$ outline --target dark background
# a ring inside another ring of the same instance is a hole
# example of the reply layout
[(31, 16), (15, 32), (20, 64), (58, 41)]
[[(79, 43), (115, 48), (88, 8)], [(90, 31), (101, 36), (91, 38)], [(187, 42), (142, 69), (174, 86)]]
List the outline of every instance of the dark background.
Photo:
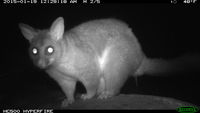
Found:
[[(199, 9), (197, 4), (169, 4), (147, 3), (149, 4), (142, 3), (114, 4), (108, 3), (110, 4), (82, 5), (83, 4), (66, 5), (1, 5), (0, 14), (1, 29), (0, 48), (1, 56), (0, 86), (0, 107), (3, 108), (23, 106), (18, 103), (27, 103), (24, 101), (30, 101), (34, 100), (36, 106), (41, 101), (52, 102), (50, 101), (61, 97), (47, 97), (50, 93), (54, 92), (63, 98), (63, 94), (55, 82), (42, 71), (35, 68), (29, 58), (28, 51), (29, 43), (22, 35), (18, 26), (21, 22), (29, 25), (35, 28), (42, 29), (49, 28), (53, 21), (60, 16), (64, 17), (65, 21), (65, 29), (67, 30), (85, 21), (102, 18), (116, 18), (126, 22), (132, 29), (141, 44), (143, 51), (148, 57), (155, 58), (165, 58), (167, 59), (174, 58), (186, 53), (200, 53), (199, 34), (200, 19), (199, 14)], [(200, 71), (198, 70), (190, 70), (184, 73), (170, 76), (143, 76), (137, 79), (140, 85), (136, 86), (134, 78), (130, 78), (122, 89), (122, 94), (140, 94), (161, 96), (173, 98), (199, 105), (200, 105), (199, 80)], [(77, 92), (84, 92), (84, 90), (79, 83)]]

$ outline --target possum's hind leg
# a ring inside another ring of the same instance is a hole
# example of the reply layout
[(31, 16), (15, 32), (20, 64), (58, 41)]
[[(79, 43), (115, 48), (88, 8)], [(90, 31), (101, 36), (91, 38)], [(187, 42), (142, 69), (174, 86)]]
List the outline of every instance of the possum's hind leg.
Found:
[(113, 96), (119, 93), (121, 88), (123, 85), (127, 77), (127, 75), (124, 75), (125, 73), (121, 71), (119, 71), (123, 69), (114, 70), (116, 69), (112, 69), (107, 71), (109, 71), (109, 72), (105, 74), (105, 88), (100, 94), (98, 98), (102, 99), (106, 98), (105, 99)]
[(93, 73), (89, 73), (88, 75), (88, 72), (86, 76), (85, 74), (83, 78), (81, 81), (85, 87), (87, 92), (86, 94), (81, 95), (81, 99), (85, 100), (88, 99), (92, 98), (97, 92), (97, 91), (99, 84), (99, 76)]
[(98, 98), (102, 99), (114, 96), (115, 95), (118, 93), (119, 93), (120, 90), (128, 76), (128, 72), (126, 66), (126, 65), (122, 56), (123, 55), (118, 52), (116, 52), (113, 50), (114, 51), (110, 51), (110, 54), (109, 52), (107, 59), (108, 57), (106, 65), (104, 69), (104, 73), (103, 78), (104, 78), (105, 86), (104, 90), (102, 91), (98, 97)]

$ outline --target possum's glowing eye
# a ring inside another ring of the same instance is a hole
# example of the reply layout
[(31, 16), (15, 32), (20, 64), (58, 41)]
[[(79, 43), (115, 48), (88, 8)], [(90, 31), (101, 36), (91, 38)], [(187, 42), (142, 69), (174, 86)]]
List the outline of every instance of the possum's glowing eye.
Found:
[(50, 47), (46, 50), (50, 53), (54, 52), (53, 51), (53, 48)]
[(33, 48), (32, 51), (32, 52), (35, 56), (38, 52), (38, 49), (37, 48)]
[(46, 53), (47, 55), (51, 55), (54, 51), (54, 48), (52, 46), (48, 46), (46, 49)]

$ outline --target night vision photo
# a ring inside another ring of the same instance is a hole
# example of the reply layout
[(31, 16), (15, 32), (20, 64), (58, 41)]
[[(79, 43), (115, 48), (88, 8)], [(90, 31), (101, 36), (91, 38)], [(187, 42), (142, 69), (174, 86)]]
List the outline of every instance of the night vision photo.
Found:
[[(3, 59), (6, 59), (2, 62), (3, 68), (0, 78), (1, 82), (0, 88), (4, 91), (0, 94), (0, 104), (2, 109), (11, 108), (29, 108), (34, 109), (38, 108), (65, 109), (154, 109), (176, 109), (183, 106), (198, 106), (200, 101), (198, 89), (199, 85), (198, 79), (200, 72), (200, 46), (198, 40), (199, 35), (197, 27), (199, 24), (196, 7), (176, 6), (172, 4), (105, 4), (85, 5), (78, 7), (71, 5), (63, 7), (56, 6), (45, 8), (41, 6), (31, 9), (27, 6), (17, 9), (11, 8), (3, 13), (2, 24), (2, 36)], [(192, 20), (186, 22), (184, 20)]]

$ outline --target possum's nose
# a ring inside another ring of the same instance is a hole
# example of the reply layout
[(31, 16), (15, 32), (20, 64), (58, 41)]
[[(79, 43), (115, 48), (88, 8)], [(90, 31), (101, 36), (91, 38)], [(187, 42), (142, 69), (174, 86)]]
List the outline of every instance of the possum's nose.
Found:
[(46, 65), (45, 61), (41, 59), (41, 60), (38, 61), (38, 66), (43, 69), (47, 66)]
[(49, 66), (51, 62), (52, 61), (50, 61), (47, 59), (40, 59), (38, 62), (38, 66), (43, 69), (46, 68), (48, 67), (46, 66)]

